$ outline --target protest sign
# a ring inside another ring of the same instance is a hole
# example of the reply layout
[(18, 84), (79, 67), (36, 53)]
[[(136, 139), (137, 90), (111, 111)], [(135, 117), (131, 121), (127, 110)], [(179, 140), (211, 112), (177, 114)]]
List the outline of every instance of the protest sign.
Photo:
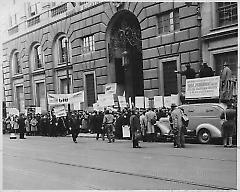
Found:
[(154, 106), (155, 108), (159, 108), (163, 107), (163, 96), (154, 96)]
[(35, 114), (41, 114), (42, 112), (42, 111), (41, 107), (36, 107), (35, 112)]
[(116, 94), (117, 86), (117, 84), (115, 83), (109, 83), (105, 85), (105, 94)]
[(99, 98), (98, 102), (101, 106), (105, 107), (109, 106), (113, 106), (114, 104), (114, 99), (113, 94), (104, 94), (102, 95), (100, 95), (102, 96), (98, 95), (99, 97), (97, 98)]
[(125, 96), (118, 96), (119, 105), (122, 110), (124, 108), (127, 107), (127, 104)]
[(218, 98), (219, 96), (220, 77), (221, 76), (215, 76), (213, 77), (198, 78), (192, 79), (187, 79), (186, 82), (186, 89), (185, 98), (188, 99), (208, 98)]
[(171, 108), (172, 101), (172, 97), (170, 96), (164, 96), (164, 106), (168, 108)]
[(149, 98), (145, 97), (144, 96), (145, 101), (144, 105), (145, 103), (145, 107), (146, 109), (150, 107), (149, 102)]
[(15, 115), (19, 116), (19, 110), (16, 108), (6, 108), (7, 114), (10, 115), (14, 115), (15, 117)]
[(178, 94), (174, 95), (176, 94), (171, 94), (171, 99), (172, 101), (171, 102), (176, 104), (179, 105), (180, 103)]
[(61, 105), (59, 106), (55, 106), (54, 109), (55, 116), (58, 117), (67, 116), (66, 109), (65, 111), (65, 106)]
[(138, 108), (144, 108), (144, 97), (142, 96), (143, 97), (137, 96), (139, 97), (135, 97), (135, 107)]
[(48, 104), (51, 105), (67, 104), (72, 103), (80, 102), (84, 102), (84, 91), (81, 91), (76, 93), (70, 94), (48, 94)]
[(122, 126), (123, 139), (124, 138), (129, 138), (130, 136), (130, 129), (128, 125), (126, 125)]
[(81, 110), (81, 103), (80, 102), (76, 102), (74, 103), (73, 104), (73, 109), (76, 110)]

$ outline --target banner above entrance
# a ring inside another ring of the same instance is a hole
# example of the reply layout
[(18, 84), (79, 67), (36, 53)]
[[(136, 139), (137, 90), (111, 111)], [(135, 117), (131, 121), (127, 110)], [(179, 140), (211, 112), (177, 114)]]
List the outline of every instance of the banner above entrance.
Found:
[(84, 91), (81, 91), (76, 93), (70, 94), (48, 94), (48, 104), (51, 105), (67, 104), (72, 103), (76, 103), (80, 102), (78, 103), (84, 102)]

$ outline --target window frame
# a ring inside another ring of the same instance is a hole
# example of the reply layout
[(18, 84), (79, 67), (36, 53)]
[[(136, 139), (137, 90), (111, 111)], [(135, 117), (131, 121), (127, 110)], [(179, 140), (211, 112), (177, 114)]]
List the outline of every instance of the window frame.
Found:
[(180, 30), (180, 24), (179, 13), (179, 9), (177, 8), (178, 9), (174, 9), (158, 14), (157, 17), (157, 34), (160, 35), (174, 32)]
[(14, 75), (17, 75), (22, 74), (22, 69), (21, 65), (20, 52), (16, 50), (15, 50), (12, 55), (11, 62), (12, 70)]
[(64, 34), (61, 35), (55, 40), (53, 48), (54, 62), (56, 67), (66, 64), (66, 61), (64, 57), (65, 54), (62, 54), (63, 52), (62, 42), (65, 46), (65, 39), (67, 39), (68, 43), (68, 61), (70, 65), (72, 61), (72, 51), (71, 42), (69, 38)]
[(92, 35), (85, 36), (81, 38), (82, 43), (81, 44), (81, 54), (86, 54), (91, 53), (95, 51), (95, 41), (94, 34), (90, 34)]
[[(44, 53), (43, 53), (41, 45), (38, 43), (37, 43), (33, 45), (31, 52), (31, 66), (33, 67), (33, 71), (44, 69)], [(39, 53), (40, 50), (40, 55)]]
[[(220, 27), (222, 27), (230, 25), (236, 24), (238, 23), (238, 19), (237, 2), (217, 2), (216, 5), (217, 22), (217, 26)], [(234, 15), (231, 13), (233, 12), (236, 7), (236, 15)], [(220, 16), (221, 12), (223, 15), (223, 16), (221, 19)], [(230, 14), (230, 16), (228, 15), (227, 17), (224, 15), (229, 14)], [(235, 16), (236, 16), (236, 18), (234, 21), (233, 18)], [(225, 5), (225, 3), (230, 3), (227, 5)], [(220, 4), (222, 4), (224, 5), (220, 7)], [(230, 22), (229, 20), (230, 18)], [(231, 10), (228, 10), (229, 9)]]

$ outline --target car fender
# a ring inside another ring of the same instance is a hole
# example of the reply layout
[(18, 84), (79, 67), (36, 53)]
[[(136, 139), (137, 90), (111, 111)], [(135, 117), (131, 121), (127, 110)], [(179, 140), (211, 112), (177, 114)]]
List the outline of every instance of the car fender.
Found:
[(216, 138), (221, 137), (222, 133), (221, 135), (221, 130), (215, 126), (211, 124), (205, 123), (203, 124), (198, 125), (198, 127), (196, 129), (196, 133), (198, 136), (198, 132), (202, 129), (203, 129), (203, 128), (208, 130), (209, 132), (210, 130), (211, 137)]
[(170, 131), (170, 129), (167, 125), (162, 123), (158, 121), (157, 120), (156, 125), (161, 131), (161, 134), (164, 135), (168, 135)]

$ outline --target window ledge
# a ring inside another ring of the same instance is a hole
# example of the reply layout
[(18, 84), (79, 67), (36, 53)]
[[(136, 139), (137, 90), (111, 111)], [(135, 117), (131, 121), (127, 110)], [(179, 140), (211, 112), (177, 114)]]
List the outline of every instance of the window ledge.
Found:
[(23, 78), (23, 74), (14, 74), (12, 78), (14, 81), (14, 79), (18, 79)]
[(220, 27), (216, 27), (212, 29), (210, 29), (210, 31), (214, 31), (226, 29), (237, 27), (238, 27), (238, 23), (234, 23), (236, 24), (225, 25)]
[(236, 34), (238, 33), (238, 25), (233, 25), (226, 27), (226, 26), (218, 28), (216, 28), (209, 31), (211, 32), (203, 36), (203, 39), (206, 40), (207, 40), (220, 37)]
[[(58, 63), (58, 64), (55, 68), (55, 70), (58, 70), (67, 69), (67, 67), (66, 63)], [(68, 64), (68, 68), (72, 69), (70, 68), (72, 68), (72, 64)]]
[(32, 72), (32, 76), (33, 75), (43, 74), (44, 72), (44, 68), (38, 68), (40, 69), (36, 69)]

